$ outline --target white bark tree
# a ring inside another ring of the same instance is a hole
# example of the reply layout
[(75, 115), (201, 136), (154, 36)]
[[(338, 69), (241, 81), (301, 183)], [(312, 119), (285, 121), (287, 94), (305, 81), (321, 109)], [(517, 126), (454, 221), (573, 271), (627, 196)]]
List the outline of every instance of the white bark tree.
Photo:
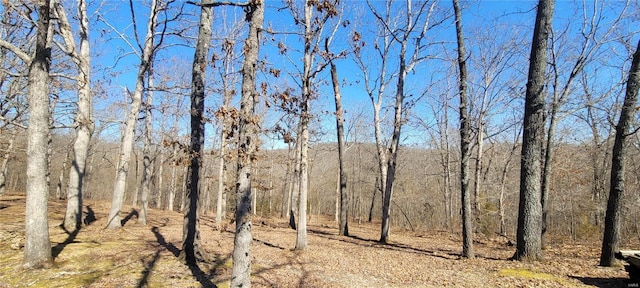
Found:
[(83, 186), (86, 173), (86, 164), (92, 135), (94, 130), (93, 109), (93, 98), (90, 85), (90, 68), (89, 20), (87, 13), (87, 3), (83, 0), (79, 0), (77, 7), (77, 16), (79, 20), (79, 35), (80, 45), (76, 46), (75, 39), (64, 8), (60, 2), (55, 1), (54, 8), (58, 23), (60, 32), (66, 45), (58, 45), (65, 53), (69, 55), (78, 68), (76, 79), (78, 90), (77, 110), (74, 125), (76, 136), (73, 146), (73, 158), (69, 173), (69, 183), (67, 189), (67, 207), (63, 224), (67, 231), (77, 231), (82, 225)]
[(143, 46), (140, 57), (141, 61), (137, 73), (135, 90), (131, 94), (131, 105), (126, 120), (125, 126), (122, 137), (117, 168), (116, 179), (114, 185), (110, 212), (107, 221), (107, 228), (117, 228), (122, 227), (120, 216), (120, 211), (122, 207), (125, 192), (126, 180), (129, 170), (131, 154), (133, 149), (134, 131), (142, 103), (142, 95), (144, 91), (145, 78), (147, 74), (154, 51), (154, 37), (157, 20), (158, 15), (160, 11), (158, 0), (152, 0), (150, 10), (150, 14)]
[(49, 267), (53, 261), (49, 232), (48, 217), (48, 203), (49, 187), (47, 182), (48, 168), (47, 158), (50, 113), (49, 98), (49, 76), (51, 51), (47, 46), (50, 21), (50, 10), (51, 6), (49, 0), (38, 0), (37, 5), (38, 18), (37, 25), (36, 52), (33, 58), (30, 62), (28, 88), (29, 116), (27, 153), (27, 179), (25, 239), (23, 266), (27, 268)]
[[(380, 12), (370, 1), (366, 2), (382, 30), (380, 39), (381, 43), (375, 43), (374, 47), (381, 62), (379, 74), (372, 79), (368, 68), (364, 61), (358, 60), (364, 75), (366, 89), (374, 106), (374, 124), (376, 128), (376, 141), (378, 149), (378, 159), (380, 166), (383, 196), (381, 234), (379, 242), (388, 244), (390, 232), (390, 211), (393, 191), (396, 175), (397, 159), (402, 127), (406, 121), (405, 100), (405, 81), (408, 74), (419, 64), (427, 59), (423, 52), (429, 46), (423, 43), (428, 30), (436, 26), (438, 22), (431, 23), (436, 2), (425, 1), (413, 4), (411, 0), (407, 0), (403, 8), (404, 12), (396, 23), (395, 15), (397, 10), (391, 8), (395, 6), (393, 1), (387, 1), (384, 11)], [(382, 98), (386, 91), (386, 85), (390, 85), (396, 79), (396, 87), (393, 108), (393, 123), (391, 136), (386, 145), (383, 139), (380, 125), (379, 110), (383, 102)], [(397, 70), (387, 71), (387, 61), (396, 56)], [(393, 44), (399, 46), (392, 49), (397, 49), (398, 55), (390, 55)], [(354, 34), (354, 38), (360, 38), (360, 36)]]

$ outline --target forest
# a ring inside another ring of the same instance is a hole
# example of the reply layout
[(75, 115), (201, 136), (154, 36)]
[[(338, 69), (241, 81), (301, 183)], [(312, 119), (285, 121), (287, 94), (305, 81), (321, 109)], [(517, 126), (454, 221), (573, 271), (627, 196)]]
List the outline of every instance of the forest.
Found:
[[(622, 250), (640, 250), (640, 140), (637, 115), (640, 84), (640, 7), (638, 1), (605, 1), (269, 0), (128, 0), (6, 0), (0, 10), (0, 237), (3, 272), (15, 278), (0, 278), (0, 287), (44, 286), (58, 275), (80, 275), (84, 282), (60, 282), (64, 287), (164, 286), (295, 287), (414, 286), (586, 286), (614, 287), (626, 282), (625, 262), (614, 258)], [(69, 271), (65, 263), (79, 262), (75, 253), (108, 253), (91, 255), (121, 263), (138, 276), (111, 276), (100, 267)], [(332, 262), (326, 254), (338, 253), (348, 259), (346, 249), (358, 256), (343, 263), (344, 273), (316, 263)], [(462, 272), (423, 272), (418, 265), (443, 265)], [(194, 278), (166, 277), (172, 270), (184, 272)], [(365, 275), (348, 268), (365, 266), (374, 268)], [(628, 273), (637, 286), (638, 268)], [(138, 248), (125, 251), (118, 243)], [(122, 253), (134, 255), (130, 263)], [(131, 268), (137, 260), (143, 267)]]

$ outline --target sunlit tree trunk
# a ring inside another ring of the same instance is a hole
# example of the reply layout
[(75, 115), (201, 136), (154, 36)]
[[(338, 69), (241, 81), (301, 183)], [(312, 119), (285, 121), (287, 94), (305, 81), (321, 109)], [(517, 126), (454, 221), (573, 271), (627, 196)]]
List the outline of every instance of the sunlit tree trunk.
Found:
[(94, 130), (93, 107), (93, 97), (91, 92), (90, 79), (90, 72), (91, 66), (90, 62), (89, 23), (88, 16), (86, 11), (87, 5), (86, 1), (80, 0), (77, 6), (77, 14), (79, 21), (79, 38), (80, 42), (79, 49), (77, 49), (65, 11), (61, 4), (57, 0), (54, 6), (57, 14), (61, 33), (65, 42), (67, 52), (78, 67), (78, 75), (76, 79), (78, 87), (78, 94), (77, 111), (74, 126), (76, 134), (76, 138), (73, 145), (73, 157), (72, 164), (69, 171), (69, 183), (67, 189), (67, 207), (64, 222), (64, 226), (67, 231), (74, 231), (80, 228), (82, 224), (83, 188), (84, 180), (86, 173), (86, 164), (92, 136)]
[[(151, 147), (152, 117), (153, 91), (147, 91), (147, 97), (145, 103), (145, 119), (144, 140), (142, 156), (142, 177), (140, 185), (142, 190), (141, 195), (141, 205), (138, 219), (138, 223), (145, 225), (147, 224), (148, 208), (149, 197), (151, 188), (152, 168), (153, 163), (151, 153)], [(153, 65), (150, 65), (148, 73), (148, 81), (149, 87), (153, 87)]]
[(35, 54), (30, 64), (28, 79), (28, 99), (29, 109), (27, 155), (27, 169), (25, 242), (23, 264), (25, 268), (49, 267), (53, 262), (48, 221), (48, 207), (47, 203), (49, 192), (49, 187), (47, 181), (47, 156), (50, 112), (49, 101), (49, 85), (50, 51), (47, 47), (48, 32), (50, 23), (50, 0), (39, 0), (37, 9), (38, 15)]
[(157, 0), (151, 0), (150, 15), (147, 27), (146, 32), (140, 65), (137, 73), (135, 90), (131, 95), (132, 100), (130, 110), (127, 117), (121, 143), (114, 187), (111, 207), (107, 221), (107, 228), (118, 228), (122, 226), (119, 214), (123, 203), (126, 185), (126, 180), (129, 169), (131, 154), (133, 149), (134, 131), (142, 103), (142, 95), (144, 88), (144, 80), (149, 68), (154, 48), (153, 42), (159, 7), (158, 6)]
[(238, 123), (239, 142), (238, 142), (236, 194), (236, 203), (234, 248), (232, 256), (233, 262), (231, 280), (231, 287), (251, 287), (251, 258), (250, 247), (252, 240), (250, 207), (251, 202), (252, 162), (255, 157), (259, 120), (255, 112), (255, 106), (258, 95), (256, 88), (256, 79), (260, 40), (264, 18), (264, 3), (260, 0), (254, 0), (245, 8), (246, 18), (249, 22), (249, 29), (244, 48), (244, 61), (242, 69), (242, 90)]

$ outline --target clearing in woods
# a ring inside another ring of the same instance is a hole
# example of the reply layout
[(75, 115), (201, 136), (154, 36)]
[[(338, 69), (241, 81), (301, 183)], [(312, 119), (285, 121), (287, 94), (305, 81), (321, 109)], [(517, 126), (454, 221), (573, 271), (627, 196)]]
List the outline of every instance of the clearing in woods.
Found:
[[(515, 250), (505, 238), (480, 238), (475, 244), (477, 259), (460, 259), (461, 239), (460, 235), (439, 231), (393, 231), (391, 245), (378, 244), (379, 223), (350, 223), (351, 237), (337, 237), (337, 227), (330, 217), (312, 216), (309, 222), (309, 248), (304, 251), (294, 251), (295, 232), (287, 227), (286, 220), (254, 217), (252, 253), (252, 282), (255, 287), (532, 287), (636, 287), (637, 283), (631, 283), (623, 267), (609, 268), (598, 267), (600, 242), (575, 244), (556, 239), (544, 253), (545, 261), (537, 263), (524, 263), (509, 260)], [(104, 229), (109, 207), (107, 202), (87, 201), (85, 208), (93, 222), (75, 235), (66, 234), (59, 226), (64, 215), (65, 201), (50, 200), (50, 227), (55, 263), (51, 269), (24, 271), (21, 267), (24, 226), (24, 195), (0, 195), (0, 287), (228, 287), (231, 271), (231, 254), (233, 247), (233, 224), (229, 224), (223, 231), (216, 231), (213, 217), (205, 216), (201, 217), (201, 236), (209, 261), (192, 268), (180, 263), (177, 258), (181, 246), (183, 217), (181, 213), (149, 209), (149, 225), (143, 226), (136, 223), (136, 213), (131, 206), (125, 206), (123, 216), (126, 223), (122, 229), (113, 231)]]

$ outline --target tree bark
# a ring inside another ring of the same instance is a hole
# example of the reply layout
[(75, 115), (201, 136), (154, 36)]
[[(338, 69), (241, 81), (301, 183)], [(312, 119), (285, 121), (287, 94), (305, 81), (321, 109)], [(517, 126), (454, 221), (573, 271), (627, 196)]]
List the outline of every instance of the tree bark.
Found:
[(523, 133), (521, 161), (520, 192), (517, 237), (517, 250), (513, 258), (521, 261), (526, 260), (538, 261), (542, 259), (541, 243), (542, 219), (541, 196), (541, 155), (544, 136), (545, 76), (548, 42), (554, 8), (554, 0), (539, 0), (531, 51), (528, 81), (526, 87), (525, 110), (523, 125)]
[(7, 177), (8, 163), (15, 140), (16, 135), (13, 133), (9, 137), (9, 141), (7, 147), (7, 148), (2, 157), (2, 161), (0, 165), (0, 196), (5, 194), (7, 182)]
[[(141, 198), (141, 203), (140, 212), (138, 218), (138, 223), (145, 225), (147, 224), (148, 208), (150, 192), (151, 188), (152, 170), (153, 161), (151, 155), (151, 144), (152, 120), (153, 91), (147, 91), (147, 97), (145, 103), (145, 122), (143, 154), (142, 177), (140, 185), (142, 189)], [(153, 65), (150, 65), (148, 72), (148, 85), (153, 87)]]
[(302, 98), (300, 102), (300, 120), (299, 124), (300, 135), (299, 133), (300, 152), (299, 191), (297, 235), (295, 249), (298, 250), (304, 250), (307, 246), (307, 227), (306, 223), (307, 211), (307, 202), (309, 178), (309, 166), (308, 153), (309, 137), (310, 107), (312, 84), (311, 74), (312, 64), (312, 22), (313, 4), (306, 0), (304, 6), (304, 18), (305, 22), (303, 66), (302, 85)]
[(69, 173), (69, 181), (67, 189), (67, 206), (63, 225), (67, 231), (75, 231), (81, 228), (83, 221), (83, 212), (82, 214), (84, 180), (86, 173), (86, 166), (92, 135), (94, 131), (93, 106), (93, 98), (90, 85), (90, 72), (91, 68), (90, 59), (89, 26), (88, 16), (86, 11), (87, 7), (86, 1), (80, 0), (77, 7), (77, 14), (79, 21), (79, 39), (80, 41), (79, 50), (77, 50), (74, 38), (64, 9), (59, 2), (56, 2), (54, 7), (58, 15), (58, 19), (63, 37), (70, 55), (75, 63), (78, 67), (77, 83), (78, 87), (78, 108), (74, 122), (74, 127), (76, 134), (76, 138), (73, 145), (73, 158)]
[(71, 150), (67, 145), (67, 147), (62, 166), (59, 172), (58, 179), (56, 186), (55, 193), (55, 198), (59, 200), (65, 199), (68, 197), (62, 195), (62, 187), (63, 185), (65, 172), (67, 169), (68, 164), (70, 155), (71, 155)]
[(165, 149), (164, 145), (165, 139), (165, 128), (164, 128), (166, 121), (166, 117), (164, 111), (164, 107), (161, 111), (162, 117), (160, 131), (161, 135), (160, 142), (158, 146), (158, 166), (157, 175), (158, 175), (155, 207), (162, 210), (162, 202), (164, 194), (163, 193), (164, 176), (165, 156)]
[(252, 226), (250, 210), (252, 173), (252, 164), (256, 156), (259, 118), (255, 113), (255, 105), (257, 101), (256, 78), (261, 33), (264, 19), (264, 3), (260, 0), (253, 0), (246, 8), (246, 18), (249, 22), (249, 29), (244, 48), (244, 61), (242, 69), (242, 91), (240, 112), (238, 126), (239, 137), (237, 158), (236, 204), (234, 248), (232, 256), (233, 262), (231, 280), (231, 287), (251, 287), (251, 258), (250, 247), (252, 240), (251, 228)]
[(189, 151), (188, 155), (189, 165), (186, 180), (186, 187), (185, 196), (188, 202), (184, 213), (183, 240), (182, 250), (180, 254), (179, 258), (189, 265), (194, 265), (205, 258), (200, 242), (199, 213), (198, 209), (202, 183), (200, 179), (203, 174), (202, 169), (203, 155), (204, 157), (205, 123), (204, 114), (205, 102), (205, 82), (207, 61), (212, 32), (213, 18), (213, 7), (202, 5), (201, 10), (198, 35), (192, 69), (192, 82), (190, 120), (191, 124), (191, 134)]
[(619, 120), (616, 126), (616, 131), (612, 156), (610, 183), (610, 190), (605, 218), (605, 227), (600, 260), (600, 266), (612, 266), (614, 263), (614, 254), (619, 251), (620, 234), (622, 197), (624, 197), (625, 187), (625, 170), (626, 146), (627, 138), (630, 136), (629, 131), (634, 120), (640, 85), (640, 40), (635, 51), (633, 58), (628, 77), (625, 98)]
[(460, 170), (462, 217), (462, 225), (463, 247), (462, 256), (468, 258), (474, 258), (473, 239), (473, 229), (471, 205), (471, 192), (469, 186), (469, 180), (470, 168), (469, 168), (471, 136), (471, 125), (469, 115), (467, 88), (467, 83), (466, 52), (464, 43), (461, 13), (458, 0), (453, 0), (453, 4), (455, 15), (456, 32), (458, 48), (459, 86), (459, 94), (460, 146), (461, 159)]
[[(336, 66), (333, 59), (329, 59), (330, 70), (334, 95), (336, 124), (338, 148), (338, 155), (339, 175), (338, 180), (339, 202), (336, 201), (339, 213), (338, 221), (339, 227), (339, 235), (345, 236), (349, 236), (348, 227), (348, 206), (349, 204), (347, 192), (347, 176), (345, 168), (345, 151), (344, 120), (341, 97), (340, 85)], [(329, 46), (329, 39), (326, 39), (325, 44), (325, 52), (330, 55)]]
[(131, 155), (133, 149), (134, 131), (136, 125), (142, 102), (142, 95), (144, 88), (144, 80), (149, 68), (151, 59), (154, 52), (154, 44), (153, 42), (159, 7), (157, 0), (152, 0), (150, 10), (150, 15), (147, 27), (142, 54), (141, 62), (137, 73), (135, 90), (131, 96), (132, 100), (131, 106), (126, 121), (125, 128), (123, 132), (116, 174), (116, 178), (114, 186), (110, 212), (107, 221), (107, 227), (111, 229), (122, 227), (120, 216), (120, 212), (123, 203), (126, 185), (126, 179), (128, 174)]
[(50, 23), (50, 0), (41, 0), (37, 1), (38, 9), (36, 44), (36, 51), (29, 68), (28, 85), (28, 99), (29, 109), (27, 155), (27, 169), (25, 242), (23, 264), (25, 268), (49, 267), (53, 262), (48, 222), (48, 208), (47, 201), (49, 193), (49, 187), (47, 181), (47, 160), (50, 110), (49, 103), (49, 73), (51, 57), (51, 51), (47, 46)]
[[(178, 167), (182, 164), (178, 157), (179, 149), (179, 143), (175, 139), (172, 144), (172, 161), (173, 163), (171, 169), (169, 193), (168, 197), (167, 206), (168, 211), (174, 211), (174, 203), (176, 194), (177, 186), (177, 173)], [(179, 118), (176, 111), (173, 126), (172, 133), (176, 136), (178, 132), (177, 127)], [(180, 100), (178, 100), (178, 107), (182, 106), (181, 105)]]

